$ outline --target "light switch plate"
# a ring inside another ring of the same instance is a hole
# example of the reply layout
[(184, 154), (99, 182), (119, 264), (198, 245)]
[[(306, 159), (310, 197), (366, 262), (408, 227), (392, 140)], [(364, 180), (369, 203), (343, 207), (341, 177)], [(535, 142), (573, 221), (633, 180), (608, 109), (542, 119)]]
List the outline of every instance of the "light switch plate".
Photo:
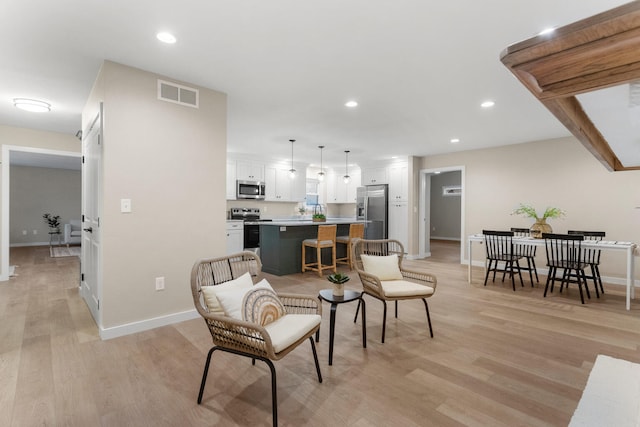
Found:
[(121, 199), (121, 213), (128, 213), (132, 212), (131, 199)]

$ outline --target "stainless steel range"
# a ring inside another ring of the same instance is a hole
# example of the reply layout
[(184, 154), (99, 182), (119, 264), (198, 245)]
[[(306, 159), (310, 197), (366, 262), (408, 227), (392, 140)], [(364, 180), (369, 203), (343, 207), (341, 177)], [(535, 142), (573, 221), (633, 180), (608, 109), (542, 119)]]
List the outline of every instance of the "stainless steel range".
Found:
[(255, 250), (260, 247), (259, 222), (272, 221), (269, 219), (261, 219), (260, 208), (231, 208), (231, 219), (240, 220), (244, 220), (244, 250)]

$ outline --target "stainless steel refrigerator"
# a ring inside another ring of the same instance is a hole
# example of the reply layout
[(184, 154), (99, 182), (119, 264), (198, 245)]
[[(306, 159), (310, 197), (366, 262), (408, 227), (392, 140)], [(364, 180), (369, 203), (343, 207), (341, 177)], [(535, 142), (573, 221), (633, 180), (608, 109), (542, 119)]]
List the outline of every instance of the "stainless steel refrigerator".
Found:
[(384, 239), (388, 238), (388, 185), (371, 185), (357, 188), (357, 213), (358, 219), (367, 221), (365, 225), (365, 239)]

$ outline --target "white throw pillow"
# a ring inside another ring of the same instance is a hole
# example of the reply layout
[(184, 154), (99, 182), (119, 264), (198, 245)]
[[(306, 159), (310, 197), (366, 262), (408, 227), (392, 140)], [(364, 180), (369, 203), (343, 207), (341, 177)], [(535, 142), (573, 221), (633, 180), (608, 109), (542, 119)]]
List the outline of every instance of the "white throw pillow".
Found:
[(246, 292), (252, 288), (253, 282), (250, 274), (248, 272), (233, 280), (216, 285), (202, 287), (202, 291), (205, 303), (212, 314), (226, 315), (241, 319), (241, 310), (242, 300)]
[(397, 280), (402, 280), (403, 278), (398, 265), (398, 258), (397, 254), (385, 256), (363, 255), (360, 256), (363, 264), (364, 271), (377, 277), (380, 281)]

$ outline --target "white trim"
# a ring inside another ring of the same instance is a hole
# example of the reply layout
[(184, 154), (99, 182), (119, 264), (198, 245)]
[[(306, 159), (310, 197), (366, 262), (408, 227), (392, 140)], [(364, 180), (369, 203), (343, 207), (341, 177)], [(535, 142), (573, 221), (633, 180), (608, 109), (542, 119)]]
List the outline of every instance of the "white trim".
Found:
[(200, 317), (199, 313), (194, 309), (187, 311), (169, 314), (168, 315), (152, 318), (108, 328), (99, 327), (99, 333), (102, 340), (106, 340), (141, 332), (164, 326), (198, 318)]
[(456, 237), (443, 237), (435, 236), (431, 235), (430, 238), (432, 240), (439, 240), (452, 241), (456, 241), (460, 242), (461, 241), (460, 238)]
[[(49, 246), (49, 242), (29, 242), (25, 243), (15, 243), (8, 245), (11, 247), (21, 247), (40, 246)], [(57, 246), (59, 245), (54, 245)]]
[(2, 231), (2, 237), (0, 243), (0, 281), (5, 281), (9, 280), (9, 225), (10, 199), (9, 195), (10, 189), (10, 155), (11, 151), (18, 151), (22, 152), (74, 157), (81, 157), (81, 153), (22, 146), (17, 146), (4, 144), (2, 147), (2, 196), (0, 201), (2, 216), (0, 227)]

